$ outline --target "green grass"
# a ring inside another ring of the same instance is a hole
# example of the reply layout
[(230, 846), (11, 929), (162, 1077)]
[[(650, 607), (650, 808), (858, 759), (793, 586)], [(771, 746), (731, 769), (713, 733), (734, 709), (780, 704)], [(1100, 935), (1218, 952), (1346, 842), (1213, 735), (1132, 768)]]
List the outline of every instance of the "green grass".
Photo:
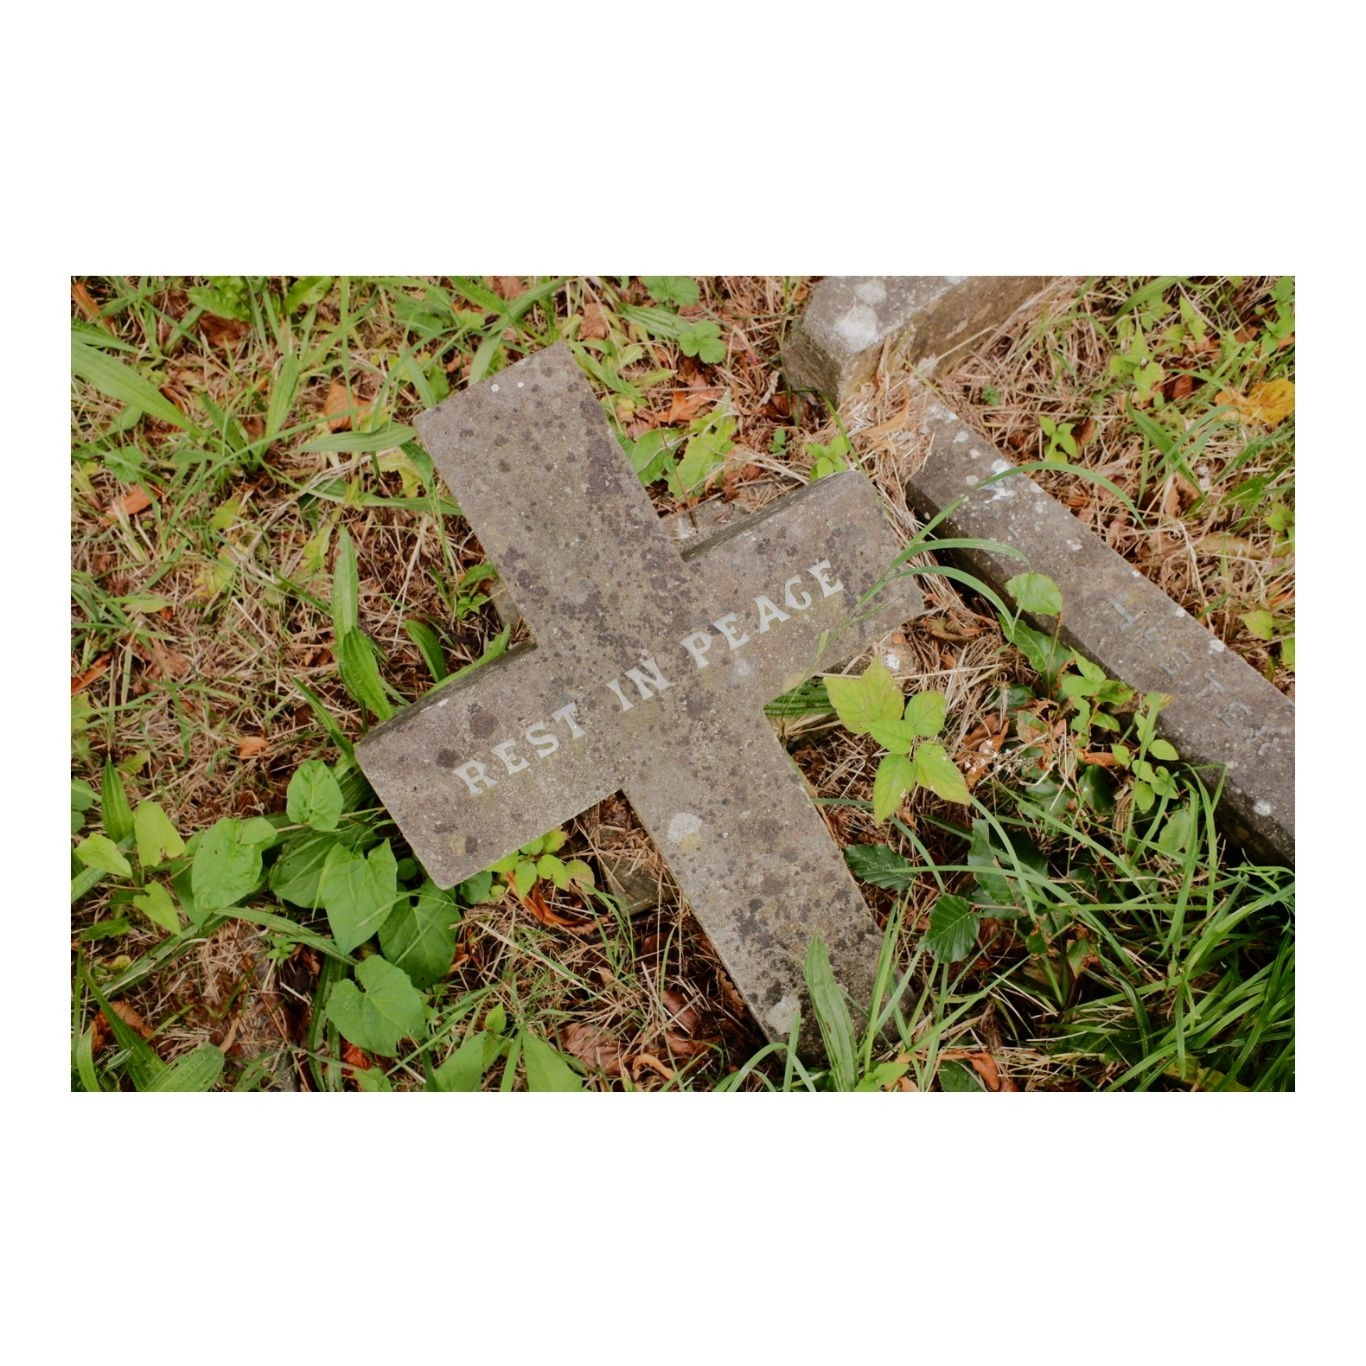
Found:
[[(413, 417), (451, 392), (559, 339), (570, 343), (662, 514), (725, 491), (745, 504), (797, 486), (837, 444), (842, 459), (891, 478), (894, 460), (872, 417), (839, 425), (779, 383), (779, 346), (805, 295), (796, 280), (669, 280), (85, 279), (72, 311), (73, 1087), (86, 1090), (299, 1085), (315, 1089), (1287, 1089), (1293, 1087), (1293, 873), (1247, 864), (1216, 833), (1210, 797), (1186, 773), (1155, 814), (1136, 815), (1130, 775), (1090, 773), (1067, 730), (1041, 743), (1037, 724), (1066, 718), (1068, 702), (1007, 645), (994, 611), (928, 549), (915, 551), (932, 612), (907, 642), (903, 681), (947, 696), (946, 748), (966, 770), (981, 718), (996, 717), (1000, 747), (965, 808), (920, 787), (884, 822), (871, 809), (878, 746), (839, 727), (819, 682), (769, 710), (844, 843), (882, 850), (881, 874), (865, 885), (886, 937), (874, 1027), (858, 1038), (817, 950), (807, 967), (828, 1069), (761, 1039), (630, 811), (616, 798), (572, 824), (551, 859), (584, 861), (597, 885), (555, 884), (547, 862), (532, 889), (497, 878), (427, 906), (423, 873), (349, 759), (349, 746), (378, 717), (522, 638), (495, 615), (486, 560), (414, 436)], [(1130, 501), (1120, 547), (1285, 688), (1293, 687), (1293, 417), (1264, 422), (1229, 400), (1293, 377), (1293, 295), (1278, 281), (1088, 281), (967, 361), (945, 387), (1018, 460), (1052, 460), (1059, 492), (1086, 498), (1078, 513), (1108, 527)], [(331, 857), (339, 870), (389, 841), (394, 866), (349, 908), (331, 883), (291, 901), (284, 873)], [(355, 1046), (359, 984), (402, 1018), (394, 1051)], [(360, 960), (417, 939), (449, 967), (384, 982)], [(1190, 538), (1199, 575), (1177, 582), (1159, 536)], [(188, 847), (182, 852), (150, 841), (154, 803)], [(381, 926), (378, 937), (337, 939), (348, 915)], [(306, 762), (306, 771), (314, 799), (289, 795)]]

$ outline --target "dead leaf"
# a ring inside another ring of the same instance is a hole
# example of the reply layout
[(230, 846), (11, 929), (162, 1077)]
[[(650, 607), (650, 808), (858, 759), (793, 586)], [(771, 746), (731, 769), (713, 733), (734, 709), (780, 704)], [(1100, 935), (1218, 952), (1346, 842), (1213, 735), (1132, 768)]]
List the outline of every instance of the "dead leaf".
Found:
[[(370, 1070), (372, 1065), (363, 1051), (358, 1047), (343, 1040), (341, 1054), (343, 1063), (353, 1069)], [(348, 1075), (345, 1067), (343, 1067), (343, 1077)]]
[(577, 1023), (566, 1027), (560, 1034), (560, 1044), (565, 1051), (580, 1059), (590, 1067), (609, 1076), (620, 1076), (623, 1064), (623, 1057), (620, 1043), (609, 1031), (593, 1025)]
[(240, 320), (226, 319), (210, 313), (204, 313), (199, 320), (199, 326), (202, 333), (211, 345), (224, 349), (234, 346), (246, 336), (250, 330), (249, 324)]
[(666, 424), (691, 421), (700, 411), (716, 401), (723, 391), (720, 387), (702, 387), (687, 389), (674, 389), (670, 409), (660, 421)]
[(240, 740), (238, 746), (238, 757), (244, 759), (257, 756), (266, 749), (268, 742), (263, 736), (249, 736)]
[(158, 641), (152, 640), (150, 646), (155, 673), (162, 678), (184, 679), (192, 670), (192, 661), (186, 656), (178, 651), (162, 646)]
[(102, 675), (107, 669), (112, 655), (107, 653), (95, 661), (89, 668), (71, 679), (71, 691), (73, 696), (82, 691)]
[(663, 1001), (671, 1017), (670, 1022), (681, 1032), (689, 1035), (693, 1033), (701, 1022), (700, 1014), (694, 1005), (690, 1005), (682, 993), (669, 988), (663, 994)]
[(579, 335), (581, 340), (605, 339), (609, 336), (609, 329), (602, 307), (595, 301), (585, 303)]
[(673, 1031), (666, 1031), (664, 1035), (664, 1041), (669, 1053), (672, 1058), (685, 1060), (710, 1051), (710, 1045), (705, 1042), (684, 1037)]
[(641, 1053), (631, 1057), (629, 1061), (635, 1078), (639, 1081), (639, 1068), (644, 1065), (654, 1071), (666, 1081), (671, 1081), (675, 1078), (676, 1073), (663, 1064), (660, 1060), (648, 1053)]
[(1295, 411), (1295, 386), (1293, 381), (1286, 379), (1275, 379), (1257, 384), (1249, 393), (1246, 400), (1246, 410), (1253, 419), (1274, 427)]
[(351, 429), (353, 421), (359, 421), (371, 412), (373, 404), (359, 399), (350, 393), (344, 379), (336, 379), (330, 384), (324, 403), (323, 410), (329, 430), (335, 432)]
[(154, 1032), (145, 1022), (138, 1012), (131, 1006), (124, 1002), (115, 1001), (110, 1003), (110, 1007), (114, 1014), (127, 1026), (135, 1031), (142, 1039), (147, 1040), (151, 1038)]
[(547, 904), (538, 887), (534, 884), (521, 901), (540, 923), (549, 927), (564, 928), (576, 933), (586, 933), (592, 929), (592, 923), (561, 916)]
[(522, 283), (520, 277), (511, 277), (502, 276), (493, 278), (493, 290), (501, 298), (507, 301), (518, 299), (523, 291)]
[(103, 525), (111, 525), (122, 517), (131, 516), (150, 507), (154, 500), (142, 486), (135, 486), (110, 504), (108, 514), (102, 519)]
[(994, 1092), (1002, 1089), (1001, 1078), (998, 1068), (990, 1054), (982, 1051), (962, 1049), (948, 1049), (939, 1056), (945, 1061), (966, 1061), (977, 1073), (987, 1090)]
[(99, 324), (111, 335), (116, 335), (112, 319), (100, 316), (99, 306), (90, 294), (86, 286), (81, 281), (73, 281), (71, 289), (72, 298), (82, 313), (90, 321)]

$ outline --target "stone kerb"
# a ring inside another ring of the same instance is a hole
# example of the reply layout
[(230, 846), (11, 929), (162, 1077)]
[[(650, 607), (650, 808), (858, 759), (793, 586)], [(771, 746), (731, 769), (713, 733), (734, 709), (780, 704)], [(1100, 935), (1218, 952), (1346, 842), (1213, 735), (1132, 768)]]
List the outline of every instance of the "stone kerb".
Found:
[(872, 376), (886, 347), (914, 367), (932, 369), (983, 331), (993, 329), (1051, 282), (1052, 277), (978, 276), (956, 277), (844, 277), (828, 277), (815, 287), (801, 319), (784, 349), (784, 368), (790, 384), (797, 389), (813, 389), (840, 401)]
[[(1140, 692), (1158, 691), (1172, 698), (1159, 714), (1158, 732), (1173, 743), (1186, 762), (1209, 769), (1208, 779), (1225, 778), (1219, 815), (1233, 837), (1258, 852), (1292, 865), (1295, 857), (1294, 704), (1023, 473), (1008, 473), (1014, 466), (942, 404), (931, 402), (923, 428), (930, 439), (929, 455), (908, 482), (908, 501), (925, 520), (958, 503), (939, 528), (942, 536), (995, 539), (1024, 553), (1029, 569), (1051, 576), (1061, 587), (1064, 608), (1057, 625), (1061, 640)], [(997, 551), (956, 551), (956, 559), (999, 592), (1027, 565)], [(1052, 618), (1033, 622), (1040, 630), (1053, 631)]]
[(765, 704), (819, 668), (831, 669), (924, 609), (909, 579), (898, 579), (868, 600), (900, 548), (871, 485), (854, 471), (823, 480), (681, 551), (664, 529), (568, 349), (557, 345), (448, 400), (418, 420), (424, 441), (536, 641), (437, 689), (356, 745), (361, 767), (428, 871), (444, 887), (460, 881), (615, 792), (625, 793), (756, 1018), (771, 1038), (785, 1037), (804, 997), (804, 961), (813, 936), (825, 940), (836, 977), (859, 1005), (870, 998), (880, 940), (875, 922), (797, 771), (762, 713)]

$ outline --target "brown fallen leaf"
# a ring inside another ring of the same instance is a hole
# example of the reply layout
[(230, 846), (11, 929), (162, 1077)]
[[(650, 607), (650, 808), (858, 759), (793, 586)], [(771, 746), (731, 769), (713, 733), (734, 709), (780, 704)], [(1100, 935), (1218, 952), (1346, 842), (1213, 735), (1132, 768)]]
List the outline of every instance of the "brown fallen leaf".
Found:
[(689, 421), (710, 404), (713, 404), (723, 391), (718, 387), (703, 387), (690, 389), (674, 390), (669, 410), (660, 422), (668, 424)]
[(578, 334), (581, 340), (606, 339), (609, 335), (609, 328), (601, 306), (595, 301), (589, 301), (584, 306), (582, 323)]
[(106, 672), (112, 655), (107, 653), (95, 661), (90, 667), (80, 674), (71, 679), (71, 691), (73, 696), (82, 691)]
[(71, 297), (87, 320), (99, 324), (111, 335), (115, 335), (115, 329), (112, 319), (100, 316), (99, 306), (90, 294), (84, 283), (79, 281), (73, 281), (71, 289)]
[(547, 904), (538, 887), (534, 885), (522, 899), (522, 902), (540, 923), (549, 927), (564, 928), (576, 933), (586, 933), (594, 927), (591, 922), (567, 918), (560, 915)]
[(638, 1082), (640, 1067), (647, 1067), (667, 1081), (671, 1081), (675, 1078), (676, 1073), (651, 1054), (641, 1053), (633, 1056), (627, 1060), (632, 1069), (633, 1075)]
[(155, 673), (162, 678), (184, 679), (192, 670), (192, 661), (186, 656), (178, 651), (162, 646), (159, 642), (152, 640), (150, 646)]
[(560, 1035), (560, 1043), (563, 1050), (580, 1059), (591, 1068), (599, 1070), (609, 1076), (619, 1076), (624, 1062), (620, 1043), (608, 1030), (584, 1023), (575, 1023), (565, 1028)]
[(989, 1091), (995, 1092), (1001, 1090), (1001, 1078), (996, 1063), (989, 1053), (976, 1050), (958, 1049), (948, 1049), (939, 1056), (945, 1061), (964, 1061), (971, 1065)]
[(122, 517), (131, 516), (150, 507), (154, 500), (141, 485), (135, 486), (109, 505), (109, 511), (102, 520), (103, 525), (111, 525)]
[(204, 313), (199, 320), (199, 327), (202, 334), (211, 345), (223, 349), (227, 349), (242, 340), (250, 330), (249, 324), (240, 320), (226, 319), (210, 313)]
[(257, 756), (266, 749), (268, 742), (263, 736), (249, 736), (240, 740), (238, 746), (238, 757), (243, 759)]
[(351, 429), (353, 421), (359, 421), (371, 412), (373, 405), (357, 398), (350, 393), (344, 380), (336, 379), (329, 386), (323, 408), (329, 430), (335, 432)]
[(493, 290), (501, 298), (507, 301), (511, 301), (517, 299), (523, 291), (520, 277), (499, 276), (493, 278)]
[(686, 1035), (692, 1034), (700, 1023), (701, 1017), (696, 1007), (690, 1004), (681, 992), (668, 988), (663, 994), (663, 1001), (671, 1016), (670, 1022), (682, 1033)]
[(121, 1021), (136, 1032), (142, 1039), (147, 1040), (151, 1038), (154, 1032), (132, 1006), (120, 1001), (110, 1002), (110, 1009), (118, 1016)]
[(342, 1061), (347, 1066), (343, 1066), (343, 1076), (354, 1075), (347, 1069), (370, 1070), (372, 1065), (368, 1058), (362, 1050), (349, 1042), (343, 1041), (341, 1052)]

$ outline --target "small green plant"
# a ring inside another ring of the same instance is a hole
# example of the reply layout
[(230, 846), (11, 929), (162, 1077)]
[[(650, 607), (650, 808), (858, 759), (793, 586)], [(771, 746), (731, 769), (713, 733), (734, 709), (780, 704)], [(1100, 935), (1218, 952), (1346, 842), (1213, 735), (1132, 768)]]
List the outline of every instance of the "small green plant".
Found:
[(807, 445), (807, 452), (812, 458), (811, 478), (813, 482), (834, 473), (849, 469), (847, 457), (852, 451), (852, 447), (847, 436), (841, 430), (829, 444), (822, 444), (811, 440)]
[(874, 779), (873, 814), (879, 820), (887, 820), (917, 786), (924, 786), (949, 801), (967, 804), (971, 800), (963, 776), (936, 738), (945, 724), (946, 699), (937, 691), (925, 691), (907, 699), (880, 659), (874, 658), (862, 676), (856, 678), (829, 676), (825, 679), (827, 692), (841, 722), (854, 735), (870, 735), (890, 752), (881, 757)]
[(562, 860), (556, 854), (569, 838), (564, 830), (556, 829), (529, 843), (489, 867), (488, 874), (498, 879), (524, 901), (528, 897), (538, 880), (545, 879), (562, 891), (572, 884), (585, 891), (595, 886), (593, 871), (587, 863), (580, 859)]
[(720, 468), (733, 447), (737, 423), (735, 416), (723, 402), (709, 413), (694, 418), (683, 434), (656, 427), (634, 440), (624, 439), (622, 443), (643, 484), (648, 485), (659, 479), (665, 479), (670, 491), (677, 499), (692, 497)]

